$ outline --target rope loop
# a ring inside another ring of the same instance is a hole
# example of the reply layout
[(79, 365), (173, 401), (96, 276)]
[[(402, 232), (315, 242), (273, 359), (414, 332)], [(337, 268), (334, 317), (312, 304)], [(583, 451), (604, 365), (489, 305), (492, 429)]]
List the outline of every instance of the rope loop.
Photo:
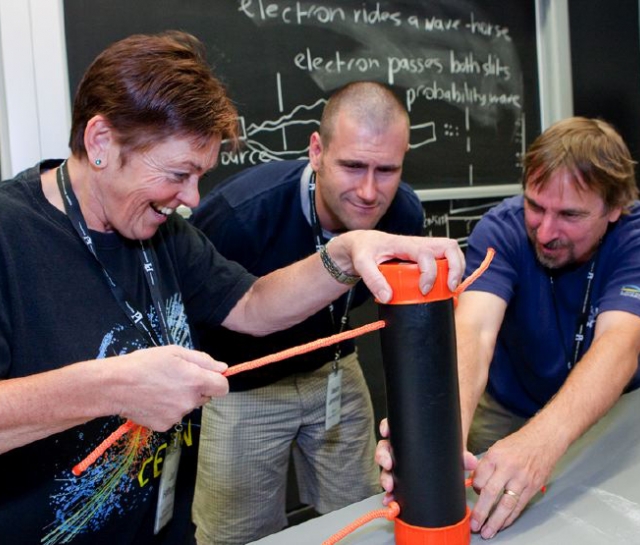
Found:
[(484, 273), (489, 266), (492, 261), (496, 251), (492, 248), (488, 248), (487, 253), (484, 259), (478, 268), (466, 279), (457, 287), (453, 293), (454, 299), (454, 303), (457, 304), (457, 300), (459, 295), (463, 292), (479, 277)]

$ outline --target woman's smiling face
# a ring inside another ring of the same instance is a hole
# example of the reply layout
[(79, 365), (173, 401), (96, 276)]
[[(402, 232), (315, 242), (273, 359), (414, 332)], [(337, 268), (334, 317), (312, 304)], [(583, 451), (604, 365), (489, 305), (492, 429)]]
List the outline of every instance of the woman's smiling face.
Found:
[(124, 166), (119, 153), (116, 159), (108, 162), (90, 198), (92, 202), (85, 203), (92, 212), (91, 217), (97, 221), (93, 222), (86, 218), (90, 228), (102, 231), (116, 231), (126, 238), (144, 240), (152, 237), (163, 222), (181, 205), (194, 208), (200, 200), (198, 185), (200, 178), (215, 166), (220, 148), (221, 138), (217, 136), (204, 148), (196, 148), (189, 138), (170, 138), (146, 150), (128, 153)]

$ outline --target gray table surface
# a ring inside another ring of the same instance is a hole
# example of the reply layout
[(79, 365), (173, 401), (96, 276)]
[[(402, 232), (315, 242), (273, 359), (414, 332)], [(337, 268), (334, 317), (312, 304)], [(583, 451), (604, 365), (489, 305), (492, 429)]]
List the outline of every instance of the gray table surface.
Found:
[[(640, 545), (640, 390), (625, 395), (605, 417), (572, 446), (556, 467), (545, 494), (536, 496), (516, 522), (498, 534), (490, 543), (502, 544), (587, 545), (618, 544)], [(319, 545), (326, 539), (365, 513), (382, 507), (382, 495), (378, 495), (254, 542), (255, 545)], [(391, 545), (395, 543), (393, 531), (394, 523), (385, 519), (375, 519), (340, 541), (340, 545)], [(467, 495), (469, 507), (473, 506), (477, 495), (470, 489)], [(477, 535), (472, 535), (471, 544), (487, 543)]]

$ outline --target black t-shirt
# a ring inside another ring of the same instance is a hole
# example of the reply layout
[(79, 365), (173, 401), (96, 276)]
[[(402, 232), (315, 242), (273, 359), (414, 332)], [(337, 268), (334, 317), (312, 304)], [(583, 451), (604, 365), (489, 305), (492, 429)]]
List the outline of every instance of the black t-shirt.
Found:
[[(119, 417), (100, 418), (0, 455), (0, 542), (7, 545), (34, 543), (113, 544), (181, 543), (189, 529), (199, 430), (199, 411), (185, 417), (174, 519), (157, 537), (152, 536), (158, 486), (168, 435), (141, 429), (127, 434), (80, 477), (74, 477), (70, 469), (85, 457), (123, 422)], [(49, 204), (41, 191), (39, 165), (0, 185), (0, 379), (23, 377), (89, 359), (103, 359), (108, 366), (110, 356), (128, 353), (149, 345), (118, 305), (104, 278), (102, 269), (72, 228), (68, 217)], [(173, 342), (192, 348), (192, 324), (219, 325), (255, 279), (240, 266), (221, 257), (203, 235), (174, 214), (153, 238), (159, 271), (160, 292)], [(127, 240), (114, 233), (91, 233), (101, 259), (116, 281), (156, 327), (157, 317), (139, 260), (138, 243)], [(57, 163), (45, 162), (41, 168), (53, 168)]]

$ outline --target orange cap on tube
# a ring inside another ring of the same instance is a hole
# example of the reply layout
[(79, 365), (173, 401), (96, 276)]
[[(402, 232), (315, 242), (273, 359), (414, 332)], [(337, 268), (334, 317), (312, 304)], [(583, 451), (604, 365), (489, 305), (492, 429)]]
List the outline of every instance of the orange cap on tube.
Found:
[(469, 545), (471, 540), (470, 525), (470, 511), (468, 507), (465, 516), (461, 521), (453, 525), (439, 528), (428, 528), (409, 525), (398, 518), (394, 519), (395, 527), (395, 540), (397, 545)]
[(419, 286), (420, 271), (416, 262), (392, 261), (381, 263), (378, 267), (390, 285), (393, 291), (392, 299), (386, 304), (414, 304), (437, 301), (452, 298), (454, 294), (447, 285), (448, 273), (448, 261), (444, 258), (436, 259), (437, 273), (433, 287), (426, 295), (421, 293)]

